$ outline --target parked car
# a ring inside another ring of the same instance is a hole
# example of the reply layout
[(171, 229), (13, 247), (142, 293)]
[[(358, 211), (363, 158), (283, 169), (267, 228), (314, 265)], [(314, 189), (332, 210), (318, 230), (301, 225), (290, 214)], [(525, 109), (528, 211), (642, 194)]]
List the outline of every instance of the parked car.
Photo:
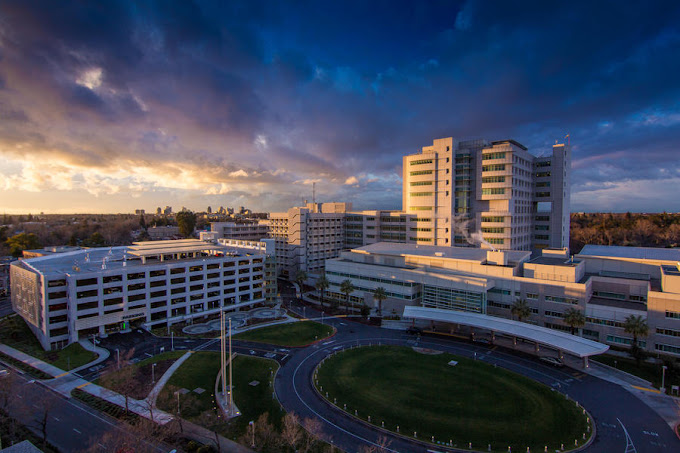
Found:
[(410, 334), (414, 335), (418, 334), (422, 334), (423, 330), (424, 329), (415, 326), (411, 326), (407, 329), (407, 333)]
[(550, 365), (557, 367), (563, 367), (564, 365), (563, 361), (558, 358), (547, 356), (543, 356), (539, 358), (541, 359), (540, 360)]

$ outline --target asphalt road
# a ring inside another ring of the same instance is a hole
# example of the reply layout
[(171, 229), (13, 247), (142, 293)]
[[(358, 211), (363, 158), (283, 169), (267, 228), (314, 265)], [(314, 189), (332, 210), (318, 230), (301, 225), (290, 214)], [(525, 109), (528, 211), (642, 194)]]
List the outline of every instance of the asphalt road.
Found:
[[(627, 443), (622, 424), (626, 429), (638, 453), (653, 452), (680, 451), (680, 441), (663, 419), (631, 393), (619, 386), (596, 378), (571, 368), (558, 369), (544, 365), (536, 360), (498, 349), (445, 338), (422, 337), (417, 345), (477, 359), (503, 367), (550, 386), (574, 399), (587, 409), (595, 419), (597, 430), (596, 438), (586, 451), (591, 452), (625, 452)], [(344, 450), (352, 452), (357, 451), (362, 447), (377, 443), (380, 437), (386, 435), (346, 415), (317, 395), (311, 384), (313, 370), (322, 359), (343, 347), (360, 344), (395, 344), (414, 347), (417, 339), (402, 332), (376, 328), (340, 318), (326, 319), (339, 330), (332, 339), (295, 352), (279, 371), (275, 385), (276, 394), (286, 410), (295, 412), (303, 418), (316, 417), (323, 421), (325, 438)], [(390, 441), (390, 450), (402, 452), (455, 451), (441, 446), (433, 447), (414, 443), (406, 439), (388, 434)], [(308, 307), (306, 311), (309, 317), (312, 310)]]
[[(88, 407), (76, 400), (63, 398), (34, 380), (17, 372), (17, 397), (21, 400), (20, 404), (13, 405), (12, 415), (26, 426), (33, 430), (41, 437), (42, 421), (47, 413), (46, 433), (50, 443), (63, 452), (85, 451), (88, 447), (96, 445), (103, 452), (112, 451), (102, 438), (107, 433), (113, 433), (117, 436), (129, 437), (133, 436), (126, 427), (116, 420), (98, 412)], [(168, 452), (172, 448), (168, 446), (158, 446), (144, 442), (155, 451), (162, 452)]]

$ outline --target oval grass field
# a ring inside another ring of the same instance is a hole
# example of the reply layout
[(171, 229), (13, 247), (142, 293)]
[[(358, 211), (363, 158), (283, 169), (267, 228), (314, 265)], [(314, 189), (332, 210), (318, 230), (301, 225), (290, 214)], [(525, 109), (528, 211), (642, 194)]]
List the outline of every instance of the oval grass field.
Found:
[[(416, 432), (418, 439), (446, 443), (452, 441), (460, 448), (467, 448), (471, 441), (473, 449), (486, 451), (489, 443), (494, 451), (508, 451), (508, 446), (512, 446), (512, 451), (543, 451), (545, 445), (552, 452), (564, 442), (565, 448), (574, 447), (574, 440), (578, 439), (580, 445), (585, 442), (582, 437), (587, 431), (587, 418), (574, 402), (545, 386), (519, 375), (486, 363), (447, 354), (431, 355), (420, 354), (407, 347), (385, 346), (374, 346), (347, 350), (327, 359), (319, 368), (317, 376), (320, 392), (332, 402), (336, 399), (340, 409), (347, 403), (347, 410), (352, 416), (357, 409), (359, 417), (365, 420), (370, 414), (372, 423), (379, 426), (384, 420), (386, 429), (395, 431), (398, 424), (400, 434), (411, 436)], [(459, 362), (455, 367), (447, 364), (452, 360)]]

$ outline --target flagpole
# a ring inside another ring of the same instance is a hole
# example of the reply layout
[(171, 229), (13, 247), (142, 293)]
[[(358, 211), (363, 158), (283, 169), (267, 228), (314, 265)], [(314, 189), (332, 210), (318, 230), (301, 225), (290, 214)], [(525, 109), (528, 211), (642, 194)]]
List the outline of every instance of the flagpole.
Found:
[(230, 415), (233, 416), (233, 391), (232, 370), (233, 366), (232, 345), (231, 339), (232, 335), (231, 316), (229, 319), (229, 407)]

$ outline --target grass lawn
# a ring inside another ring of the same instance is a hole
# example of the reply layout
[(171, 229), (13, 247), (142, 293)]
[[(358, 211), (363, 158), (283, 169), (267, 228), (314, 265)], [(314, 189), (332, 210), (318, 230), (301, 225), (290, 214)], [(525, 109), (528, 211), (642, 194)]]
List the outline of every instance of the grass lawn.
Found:
[[(271, 360), (238, 355), (234, 361), (234, 400), (242, 415), (233, 419), (231, 423), (217, 427), (220, 434), (233, 439), (241, 437), (246, 431), (249, 421), (256, 420), (263, 413), (268, 412), (272, 423), (279, 427), (283, 413), (277, 400), (273, 399), (273, 390), (270, 383), (278, 366), (276, 362)], [(174, 392), (182, 388), (193, 390), (199, 387), (207, 390), (200, 395), (192, 391), (180, 396), (180, 407), (182, 418), (201, 423), (200, 415), (207, 411), (211, 412), (214, 407), (213, 391), (220, 365), (219, 352), (197, 352), (192, 355), (173, 375), (159, 397), (158, 407), (171, 413), (177, 413), (177, 400)], [(248, 384), (254, 381), (260, 382), (255, 387)]]
[(76, 368), (92, 361), (97, 358), (97, 354), (86, 350), (78, 343), (74, 343), (61, 350), (53, 351), (45, 351), (40, 344), (23, 319), (19, 316), (11, 316), (0, 320), (0, 342), (67, 371)]
[[(177, 413), (177, 400), (173, 393), (182, 388), (190, 390), (191, 392), (180, 396), (180, 407), (182, 418), (193, 420), (202, 413), (214, 409), (214, 387), (220, 364), (219, 352), (195, 352), (173, 374), (159, 396), (158, 403), (159, 407), (172, 413)], [(198, 394), (192, 391), (197, 388), (203, 388), (205, 392)]]
[[(561, 443), (571, 446), (588, 430), (586, 418), (573, 402), (547, 387), (508, 371), (485, 363), (447, 354), (423, 355), (405, 347), (377, 346), (360, 348), (343, 352), (329, 359), (319, 368), (318, 379), (323, 395), (328, 391), (330, 402), (336, 397), (339, 408), (347, 403), (347, 411), (366, 420), (370, 414), (372, 423), (379, 425), (384, 420), (385, 428), (395, 431), (398, 424), (401, 434), (412, 436), (415, 430), (419, 439), (447, 442), (451, 440), (461, 449), (472, 442), (473, 449), (486, 449), (488, 444), (496, 451), (508, 451), (508, 445), (515, 451), (540, 451), (546, 446), (552, 451), (559, 448)], [(455, 367), (447, 364), (452, 360), (459, 362)]]
[[(605, 354), (591, 357), (592, 360), (603, 363), (610, 366), (634, 375), (651, 382), (654, 387), (660, 388), (662, 375), (662, 364), (654, 364), (646, 362), (641, 362), (639, 366), (634, 359), (630, 358), (609, 355)], [(665, 380), (664, 384), (668, 390), (672, 385), (676, 385), (680, 386), (680, 374), (671, 369), (667, 369), (665, 375)]]
[(320, 340), (328, 337), (334, 333), (334, 329), (330, 326), (311, 321), (302, 321), (265, 327), (244, 332), (234, 336), (234, 339), (266, 343), (271, 344), (288, 347), (295, 347), (304, 346), (317, 340)]

